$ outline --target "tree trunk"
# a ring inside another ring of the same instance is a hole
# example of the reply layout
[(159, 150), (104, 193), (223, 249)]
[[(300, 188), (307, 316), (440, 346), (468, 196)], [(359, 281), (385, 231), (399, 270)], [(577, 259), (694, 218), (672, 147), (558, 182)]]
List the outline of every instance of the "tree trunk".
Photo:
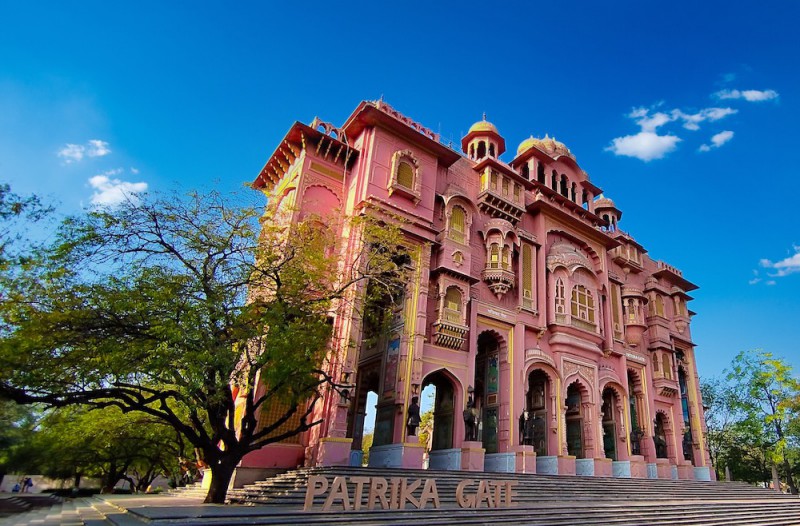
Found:
[(204, 501), (206, 503), (224, 504), (229, 484), (237, 464), (240, 459), (223, 458), (210, 466), (212, 477), (210, 487), (207, 495)]
[(788, 461), (784, 458), (783, 464), (786, 474), (787, 483), (789, 491), (792, 495), (798, 495), (798, 490), (795, 484), (794, 479), (792, 475), (792, 470), (790, 465)]

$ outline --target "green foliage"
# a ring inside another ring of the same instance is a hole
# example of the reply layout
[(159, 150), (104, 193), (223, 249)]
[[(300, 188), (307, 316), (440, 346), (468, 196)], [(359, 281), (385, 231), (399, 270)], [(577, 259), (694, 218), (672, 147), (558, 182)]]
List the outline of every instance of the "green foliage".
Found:
[[(13, 193), (8, 184), (0, 184), (0, 270), (9, 271), (13, 264), (25, 264), (24, 252), (18, 250), (14, 243), (21, 239), (22, 233), (31, 223), (39, 221), (48, 215), (53, 210), (43, 205), (36, 196), (22, 197)], [(30, 244), (30, 238), (25, 240)]]
[(38, 423), (39, 413), (36, 406), (23, 406), (7, 400), (0, 400), (0, 422), (4, 422), (0, 429), (0, 475), (13, 471), (25, 470), (21, 462), (25, 457), (25, 452)]
[(430, 452), (429, 447), (431, 438), (433, 431), (434, 414), (432, 409), (422, 413), (420, 420), (419, 433), (418, 431), (419, 443), (425, 445), (426, 451)]
[(362, 463), (364, 465), (368, 465), (369, 459), (370, 450), (373, 444), (374, 434), (373, 432), (369, 432), (371, 433), (364, 434), (362, 438), (362, 450), (363, 454)]
[[(0, 274), (0, 325), (6, 328), (0, 339), (0, 395), (25, 403), (40, 402), (57, 408), (77, 404), (98, 408), (115, 407), (125, 413), (138, 411), (167, 424), (198, 449), (215, 474), (208, 500), (220, 503), (234, 467), (246, 453), (304, 431), (321, 422), (311, 419), (315, 401), (328, 389), (343, 389), (332, 381), (324, 362), (332, 331), (330, 319), (334, 306), (352, 299), (352, 289), (363, 281), (394, 291), (404, 279), (396, 261), (400, 231), (364, 218), (347, 225), (327, 225), (315, 217), (292, 225), (273, 217), (260, 218), (254, 204), (237, 202), (216, 193), (146, 197), (111, 209), (98, 209), (63, 222), (54, 243), (31, 254), (27, 264)], [(334, 232), (340, 227), (349, 231), (348, 241), (359, 240), (363, 246), (354, 265), (342, 266)], [(273, 421), (257, 427), (257, 411), (262, 405), (278, 403), (287, 409)], [(234, 387), (244, 399), (238, 410), (234, 405)]]
[(800, 451), (800, 425), (797, 420), (800, 410), (800, 383), (787, 363), (767, 352), (756, 350), (747, 352), (740, 352), (734, 359), (724, 379), (707, 382), (702, 386), (704, 401), (707, 407), (706, 413), (709, 447), (713, 460), (719, 471), (727, 467), (735, 479), (753, 482), (765, 482), (771, 480), (771, 466), (777, 465), (792, 491), (796, 492), (793, 473), (797, 470), (797, 458)]

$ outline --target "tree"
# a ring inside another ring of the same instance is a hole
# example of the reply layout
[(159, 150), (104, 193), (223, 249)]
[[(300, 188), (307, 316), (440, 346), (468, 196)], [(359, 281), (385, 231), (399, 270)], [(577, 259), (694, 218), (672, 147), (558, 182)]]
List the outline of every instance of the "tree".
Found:
[(748, 440), (752, 452), (761, 449), (768, 463), (781, 469), (791, 493), (798, 494), (793, 474), (794, 470), (791, 460), (798, 448), (797, 419), (800, 409), (798, 402), (800, 395), (800, 383), (793, 375), (791, 367), (784, 361), (775, 357), (770, 353), (759, 350), (747, 352), (740, 352), (734, 359), (727, 378), (730, 383), (733, 408), (739, 412), (738, 428)]
[[(10, 265), (14, 263), (25, 263), (24, 259), (19, 261), (20, 255), (13, 244), (21, 238), (25, 227), (40, 220), (48, 215), (53, 210), (49, 207), (44, 206), (37, 196), (22, 197), (12, 192), (9, 184), (0, 184), (0, 269), (7, 271)], [(26, 240), (30, 243), (30, 237)]]
[(177, 469), (179, 458), (187, 454), (183, 441), (178, 437), (173, 429), (148, 415), (137, 413), (125, 414), (115, 407), (93, 410), (78, 406), (69, 406), (51, 411), (40, 421), (37, 431), (30, 437), (17, 460), (18, 466), (29, 472), (35, 471), (57, 479), (73, 479), (77, 488), (82, 477), (100, 477), (103, 491), (110, 492), (122, 480), (128, 481), (133, 491), (145, 490), (159, 474), (168, 474)]
[(4, 422), (0, 429), (0, 481), (7, 472), (19, 469), (20, 460), (26, 456), (22, 452), (27, 450), (26, 445), (29, 444), (38, 424), (39, 416), (35, 406), (22, 406), (8, 400), (0, 400), (0, 422)]
[[(186, 198), (174, 195), (130, 200), (115, 209), (99, 209), (64, 221), (55, 241), (28, 259), (32, 264), (0, 276), (0, 322), (7, 327), (0, 340), (0, 394), (21, 403), (42, 403), (55, 407), (79, 404), (98, 408), (115, 407), (124, 412), (142, 412), (169, 425), (200, 451), (213, 476), (206, 502), (223, 503), (233, 471), (245, 454), (314, 427), (322, 421), (313, 417), (315, 404), (327, 390), (351, 387), (337, 384), (325, 356), (332, 333), (331, 316), (356, 286), (367, 282), (393, 290), (405, 279), (398, 267), (400, 230), (362, 218), (347, 224), (350, 246), (338, 248), (334, 234), (339, 226), (326, 224), (325, 218), (310, 218), (291, 224), (273, 216), (263, 217), (259, 234), (257, 206), (234, 203), (217, 193), (194, 194)], [(275, 420), (257, 422), (258, 410), (267, 405), (281, 408)], [(347, 248), (360, 256), (346, 268), (336, 256)]]

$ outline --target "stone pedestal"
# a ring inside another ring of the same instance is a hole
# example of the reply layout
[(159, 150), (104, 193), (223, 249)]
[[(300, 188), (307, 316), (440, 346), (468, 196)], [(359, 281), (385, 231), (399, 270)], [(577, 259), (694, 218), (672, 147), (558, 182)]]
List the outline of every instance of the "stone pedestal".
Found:
[(326, 437), (319, 440), (319, 447), (318, 462), (320, 466), (348, 466), (350, 462), (350, 454), (352, 443), (352, 438), (342, 438)]
[(558, 473), (561, 475), (576, 475), (576, 457), (569, 455), (560, 456), (558, 458)]
[(408, 469), (422, 469), (423, 465), (425, 446), (419, 443), (418, 437), (414, 436), (409, 436), (406, 443), (403, 444), (402, 459), (402, 467)]
[(658, 477), (657, 464), (655, 463), (647, 463), (647, 478), (650, 479), (657, 479)]
[(537, 456), (534, 450), (533, 446), (520, 445), (513, 448), (515, 455), (515, 471), (519, 473), (531, 473), (535, 474), (537, 470), (536, 462)]
[(678, 480), (678, 469), (676, 465), (671, 465), (670, 475), (672, 480)]
[(579, 476), (595, 476), (595, 464), (594, 459), (575, 459), (575, 474)]
[(631, 461), (628, 460), (624, 461), (612, 461), (612, 473), (613, 477), (618, 478), (631, 478)]
[(457, 471), (461, 469), (461, 449), (457, 448), (450, 448), (452, 449), (433, 450), (429, 452), (429, 462), (428, 469), (433, 470), (450, 470)]
[(351, 450), (350, 455), (350, 461), (349, 466), (354, 467), (361, 467), (363, 464), (363, 451), (359, 450)]
[(595, 471), (594, 476), (599, 477), (613, 477), (613, 461), (608, 458), (597, 458), (593, 460), (595, 461), (594, 469)]
[(669, 459), (665, 459), (659, 458), (656, 462), (657, 475), (658, 479), (672, 479), (672, 466), (669, 462)]
[(705, 467), (694, 467), (694, 479), (698, 481), (711, 481), (710, 468), (703, 466)]
[(679, 461), (677, 468), (677, 474), (679, 480), (693, 480), (694, 476), (693, 467), (690, 461)]
[(461, 450), (461, 471), (484, 471), (484, 462), (485, 450), (481, 441), (464, 441)]
[(385, 444), (387, 445), (373, 446), (370, 448), (369, 467), (384, 468), (402, 468), (404, 444)]
[(631, 478), (638, 478), (643, 479), (647, 478), (647, 464), (643, 456), (637, 455), (632, 455), (630, 458), (630, 466)]
[(515, 453), (510, 452), (508, 453), (502, 453), (486, 454), (484, 458), (484, 471), (489, 472), (514, 472), (516, 468), (515, 463), (516, 465)]
[(538, 456), (536, 459), (536, 470), (537, 474), (553, 475), (557, 475), (559, 473), (558, 468), (558, 456)]

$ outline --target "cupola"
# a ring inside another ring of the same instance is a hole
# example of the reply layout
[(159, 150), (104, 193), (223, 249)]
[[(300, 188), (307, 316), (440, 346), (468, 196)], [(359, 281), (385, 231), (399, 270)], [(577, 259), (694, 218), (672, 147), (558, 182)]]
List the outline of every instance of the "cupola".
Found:
[(462, 140), (462, 150), (471, 160), (478, 161), (486, 157), (498, 158), (505, 150), (505, 141), (496, 128), (492, 123), (487, 121), (484, 113), (483, 120), (477, 122), (471, 126), (467, 134)]
[(607, 198), (601, 194), (594, 202), (594, 213), (608, 222), (608, 231), (617, 231), (618, 223), (623, 213), (617, 208), (612, 200)]

